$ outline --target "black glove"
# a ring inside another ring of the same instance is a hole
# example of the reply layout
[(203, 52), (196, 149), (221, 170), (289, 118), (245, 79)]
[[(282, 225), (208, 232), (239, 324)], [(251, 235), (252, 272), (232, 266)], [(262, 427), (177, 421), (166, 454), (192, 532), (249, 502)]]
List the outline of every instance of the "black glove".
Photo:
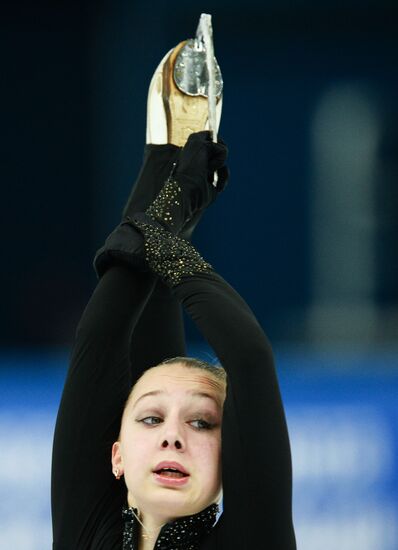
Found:
[[(143, 234), (145, 242), (145, 258), (152, 272), (156, 274), (167, 284), (171, 286), (179, 285), (183, 277), (209, 272), (212, 268), (186, 239), (181, 238), (190, 226), (192, 231), (205, 208), (214, 201), (218, 193), (224, 189), (228, 176), (228, 171), (225, 165), (227, 150), (225, 144), (212, 142), (209, 132), (200, 132), (191, 135), (181, 152), (177, 168), (165, 184), (158, 196), (145, 213), (138, 213), (133, 216), (131, 221)], [(215, 170), (218, 172), (218, 183), (216, 188), (213, 184)]]
[(155, 274), (166, 284), (172, 287), (178, 285), (184, 277), (188, 277), (201, 273), (207, 273), (212, 271), (212, 266), (204, 260), (191, 243), (171, 233), (150, 218), (145, 214), (137, 214), (134, 223), (135, 227), (139, 229), (143, 236), (145, 244), (144, 257), (151, 271)]
[(212, 142), (210, 131), (201, 131), (190, 135), (186, 144), (181, 151), (176, 175), (190, 179), (196, 182), (205, 181), (209, 184), (213, 183), (215, 171), (219, 170), (217, 187), (216, 188), (218, 192), (222, 191), (226, 184), (228, 177), (228, 170), (225, 163), (228, 154), (228, 150), (223, 140), (219, 139), (218, 143)]
[[(211, 141), (210, 132), (203, 131), (191, 135), (180, 153), (175, 169), (145, 212), (130, 213), (134, 208), (134, 200), (129, 200), (128, 207), (125, 211), (126, 216), (120, 225), (109, 235), (104, 245), (97, 253), (94, 260), (94, 267), (99, 277), (115, 262), (124, 263), (143, 270), (148, 269), (148, 258), (144, 253), (144, 237), (148, 237), (148, 231), (143, 231), (144, 227), (152, 226), (173, 235), (180, 235), (184, 240), (189, 237), (206, 207), (214, 201), (218, 193), (224, 189), (228, 178), (228, 170), (225, 164), (227, 153), (227, 147), (223, 142), (215, 143)], [(215, 188), (213, 182), (215, 170), (218, 172), (218, 182)]]
[[(229, 173), (225, 163), (228, 151), (226, 145), (221, 141), (215, 144), (211, 139), (210, 131), (203, 131), (190, 135), (186, 144), (181, 151), (176, 169), (171, 175), (156, 198), (146, 212), (149, 217), (158, 222), (167, 230), (184, 238), (189, 237), (203, 212), (215, 199), (219, 192), (223, 190), (227, 182)], [(215, 170), (218, 174), (217, 187), (213, 185)]]

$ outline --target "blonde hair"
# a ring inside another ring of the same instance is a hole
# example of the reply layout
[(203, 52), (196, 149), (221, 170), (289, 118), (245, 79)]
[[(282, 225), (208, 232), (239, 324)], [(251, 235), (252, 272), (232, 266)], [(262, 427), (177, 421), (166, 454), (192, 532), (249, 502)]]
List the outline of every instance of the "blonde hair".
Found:
[(189, 368), (195, 368), (203, 370), (211, 374), (221, 381), (226, 383), (227, 379), (227, 375), (225, 369), (219, 364), (211, 364), (205, 361), (199, 359), (188, 357), (174, 357), (163, 361), (157, 366), (173, 364), (179, 363)]
[(227, 378), (227, 374), (224, 368), (219, 364), (212, 364), (199, 359), (188, 357), (178, 357), (169, 358), (156, 365), (145, 370), (140, 377), (136, 380), (131, 389), (125, 403), (122, 417), (128, 406), (135, 387), (138, 382), (145, 373), (152, 368), (176, 364), (181, 364), (188, 368), (199, 369), (214, 377), (220, 385), (220, 392), (226, 390)]

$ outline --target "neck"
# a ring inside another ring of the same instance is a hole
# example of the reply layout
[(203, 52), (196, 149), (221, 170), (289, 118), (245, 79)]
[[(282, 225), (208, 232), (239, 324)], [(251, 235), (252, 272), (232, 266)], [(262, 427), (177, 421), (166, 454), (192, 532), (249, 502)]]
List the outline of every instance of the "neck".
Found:
[(164, 524), (160, 522), (154, 518), (150, 516), (142, 514), (139, 519), (140, 519), (139, 540), (139, 550), (153, 550), (161, 529)]
[(156, 542), (156, 538), (155, 540), (144, 540), (141, 536), (138, 546), (138, 550), (153, 550)]

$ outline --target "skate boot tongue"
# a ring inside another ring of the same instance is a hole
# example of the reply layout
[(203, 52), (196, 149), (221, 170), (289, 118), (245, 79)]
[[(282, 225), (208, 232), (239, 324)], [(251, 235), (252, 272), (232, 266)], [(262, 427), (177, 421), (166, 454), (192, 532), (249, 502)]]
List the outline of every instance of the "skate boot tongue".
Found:
[[(204, 47), (203, 42), (195, 38), (187, 40), (186, 44), (182, 47), (177, 56), (174, 67), (174, 80), (178, 88), (187, 95), (208, 97), (209, 89), (209, 76), (206, 61), (206, 51)], [(220, 67), (214, 57), (215, 69), (215, 94), (217, 98), (221, 96), (223, 87), (223, 82)]]

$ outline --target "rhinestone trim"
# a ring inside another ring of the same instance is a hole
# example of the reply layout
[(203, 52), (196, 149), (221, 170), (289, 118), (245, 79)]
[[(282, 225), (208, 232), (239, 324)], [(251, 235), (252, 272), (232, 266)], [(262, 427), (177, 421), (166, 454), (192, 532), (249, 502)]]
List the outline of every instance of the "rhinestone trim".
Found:
[[(197, 514), (180, 518), (163, 526), (160, 532), (153, 550), (198, 550), (202, 540), (211, 530), (215, 523), (217, 515), (219, 510), (218, 505), (214, 503)], [(137, 546), (139, 527), (132, 508), (125, 507), (122, 512), (122, 516), (125, 523), (123, 537), (123, 550), (137, 550)], [(137, 515), (137, 509), (133, 510)]]
[[(176, 180), (170, 177), (169, 177), (153, 202), (146, 211), (146, 214), (155, 220), (162, 224), (166, 224), (166, 227), (172, 229), (176, 227), (177, 215), (180, 206), (182, 202), (182, 189)], [(177, 231), (180, 229), (178, 226)]]
[(145, 257), (151, 270), (155, 273), (167, 284), (171, 286), (175, 286), (179, 284), (183, 277), (212, 271), (212, 266), (206, 262), (193, 246), (187, 241), (167, 231), (160, 226), (151, 224), (135, 218), (134, 225), (142, 232), (145, 242)]

